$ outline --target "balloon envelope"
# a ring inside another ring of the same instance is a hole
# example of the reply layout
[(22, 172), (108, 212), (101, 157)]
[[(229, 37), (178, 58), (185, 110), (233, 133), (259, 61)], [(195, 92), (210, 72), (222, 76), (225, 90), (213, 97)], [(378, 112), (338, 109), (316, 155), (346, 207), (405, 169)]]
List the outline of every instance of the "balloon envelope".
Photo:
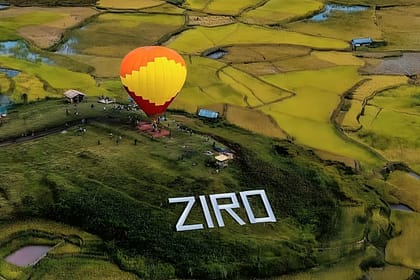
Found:
[(122, 61), (120, 69), (120, 78), (126, 90), (130, 96), (148, 116), (154, 116), (162, 114), (173, 100), (181, 89), (185, 81), (187, 72), (185, 62), (181, 56), (175, 50), (160, 46), (148, 46), (135, 49), (128, 53)]

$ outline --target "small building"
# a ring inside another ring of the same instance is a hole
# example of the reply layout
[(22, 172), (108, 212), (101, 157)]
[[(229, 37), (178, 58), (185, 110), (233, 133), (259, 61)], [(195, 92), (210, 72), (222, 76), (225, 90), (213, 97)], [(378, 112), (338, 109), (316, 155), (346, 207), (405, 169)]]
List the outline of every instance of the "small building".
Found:
[(219, 156), (215, 156), (215, 158), (217, 166), (222, 167), (226, 167), (228, 166), (228, 162), (231, 158), (229, 156), (222, 154), (217, 155)]
[(72, 90), (67, 90), (64, 94), (65, 98), (66, 97), (68, 102), (73, 103), (78, 103), (82, 102), (85, 96), (85, 94), (76, 90), (70, 89)]
[(219, 114), (218, 112), (213, 111), (205, 109), (199, 109), (198, 114), (198, 116), (208, 119), (211, 119), (216, 120), (218, 118)]
[(356, 50), (357, 47), (364, 46), (371, 46), (373, 44), (373, 40), (369, 37), (365, 37), (367, 38), (355, 38), (351, 40), (352, 50)]

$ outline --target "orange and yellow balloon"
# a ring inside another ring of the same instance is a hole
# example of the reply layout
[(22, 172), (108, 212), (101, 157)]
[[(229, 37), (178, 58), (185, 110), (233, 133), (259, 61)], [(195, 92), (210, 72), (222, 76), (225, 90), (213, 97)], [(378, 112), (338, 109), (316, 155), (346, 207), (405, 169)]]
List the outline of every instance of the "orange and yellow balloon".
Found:
[(182, 88), (186, 78), (187, 72), (185, 62), (181, 56), (175, 50), (160, 46), (145, 46), (133, 50), (126, 55), (122, 61), (120, 69), (120, 78), (124, 87), (130, 96), (149, 117), (155, 117), (163, 113)]

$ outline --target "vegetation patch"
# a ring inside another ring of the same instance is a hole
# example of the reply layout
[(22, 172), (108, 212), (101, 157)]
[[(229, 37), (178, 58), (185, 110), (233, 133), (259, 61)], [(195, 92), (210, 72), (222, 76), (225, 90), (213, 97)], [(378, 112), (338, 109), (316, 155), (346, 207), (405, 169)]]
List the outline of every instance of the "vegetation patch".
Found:
[(98, 13), (97, 11), (91, 8), (83, 7), (71, 7), (61, 8), (57, 7), (53, 8), (29, 7), (24, 8), (10, 8), (0, 14), (2, 21), (1, 32), (0, 39), (6, 40), (17, 39), (16, 34), (32, 42), (37, 46), (41, 48), (48, 48), (58, 43), (62, 35), (66, 29), (72, 28), (80, 24), (88, 18)]
[(167, 34), (176, 31), (182, 27), (184, 23), (184, 17), (180, 15), (146, 14), (134, 14), (106, 13), (98, 16), (89, 24), (85, 28), (72, 31), (68, 36), (74, 39), (77, 43), (71, 46), (77, 54), (81, 54), (99, 56), (105, 56), (122, 58), (130, 51), (140, 46), (150, 45), (154, 45), (163, 37)]
[(374, 21), (374, 9), (368, 9), (370, 10), (360, 12), (350, 13), (334, 11), (329, 15), (328, 20), (322, 21), (312, 21), (310, 20), (294, 22), (287, 25), (287, 29), (297, 32), (330, 38), (333, 38), (349, 42), (354, 38), (366, 37), (370, 37), (374, 39), (382, 39), (382, 33)]
[(228, 45), (237, 44), (288, 44), (304, 46), (320, 49), (329, 49), (342, 50), (348, 48), (348, 44), (344, 41), (316, 36), (306, 35), (300, 33), (281, 30), (277, 30), (269, 28), (238, 23), (220, 27), (197, 27), (193, 29), (184, 31), (168, 44), (168, 46), (184, 53), (190, 53), (197, 54), (211, 48), (215, 48)]
[(394, 232), (398, 235), (390, 240), (386, 246), (385, 255), (386, 261), (392, 264), (405, 266), (409, 268), (416, 269), (420, 269), (420, 253), (418, 249), (420, 245), (420, 239), (418, 233), (418, 229), (420, 226), (420, 214), (396, 210), (391, 212), (391, 220), (394, 224)]
[(245, 9), (253, 6), (259, 3), (259, 1), (257, 0), (232, 0), (227, 3), (226, 1), (222, 0), (212, 0), (208, 2), (207, 3), (205, 9), (202, 11), (212, 14), (234, 15), (238, 15), (241, 11)]
[(407, 7), (396, 7), (388, 9), (381, 9), (377, 11), (378, 23), (382, 30), (384, 39), (388, 43), (385, 49), (390, 50), (419, 50), (419, 37), (420, 23), (416, 20), (420, 11), (420, 7), (416, 6), (411, 6)]
[(124, 9), (141, 9), (160, 5), (166, 3), (165, 1), (161, 0), (149, 0), (138, 2), (140, 1), (132, 0), (99, 0), (96, 5), (100, 8)]
[(405, 172), (401, 171), (395, 171), (390, 174), (387, 181), (395, 187), (393, 191), (393, 195), (397, 197), (400, 201), (400, 202), (409, 206), (417, 211), (420, 211), (420, 181), (413, 176)]
[(323, 3), (318, 1), (312, 0), (286, 1), (288, 0), (274, 1), (272, 0), (267, 2), (263, 5), (251, 10), (241, 14), (240, 19), (245, 22), (252, 24), (277, 24), (283, 22), (305, 17), (313, 13), (322, 9)]

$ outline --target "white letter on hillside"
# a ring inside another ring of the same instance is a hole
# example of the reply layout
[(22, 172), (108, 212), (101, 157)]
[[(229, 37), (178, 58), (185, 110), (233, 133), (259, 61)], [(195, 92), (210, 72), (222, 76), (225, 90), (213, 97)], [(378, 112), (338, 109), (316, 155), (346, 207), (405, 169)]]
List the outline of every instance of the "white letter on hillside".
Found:
[[(275, 217), (268, 199), (264, 190), (251, 190), (253, 191), (248, 191), (240, 192), (240, 195), (248, 216), (249, 220), (251, 224), (269, 222), (276, 222), (276, 218)], [(248, 199), (248, 196), (252, 196), (254, 195), (260, 195), (265, 207), (268, 217), (256, 218), (250, 206)]]
[[(235, 193), (226, 193), (224, 194), (216, 194), (210, 195), (210, 199), (219, 227), (224, 227), (224, 222), (221, 214), (221, 210), (226, 210), (230, 216), (232, 216), (237, 223), (244, 226), (245, 222), (233, 211), (233, 208), (239, 208), (240, 206), (237, 198)], [(222, 199), (225, 198), (230, 198), (232, 202), (231, 204), (227, 204), (221, 205), (218, 204), (217, 199)]]
[(202, 229), (204, 228), (203, 224), (184, 225), (184, 223), (188, 216), (195, 202), (195, 198), (192, 196), (188, 197), (170, 198), (169, 199), (169, 203), (171, 203), (188, 202), (176, 225), (176, 230), (179, 231), (189, 231), (193, 230)]

